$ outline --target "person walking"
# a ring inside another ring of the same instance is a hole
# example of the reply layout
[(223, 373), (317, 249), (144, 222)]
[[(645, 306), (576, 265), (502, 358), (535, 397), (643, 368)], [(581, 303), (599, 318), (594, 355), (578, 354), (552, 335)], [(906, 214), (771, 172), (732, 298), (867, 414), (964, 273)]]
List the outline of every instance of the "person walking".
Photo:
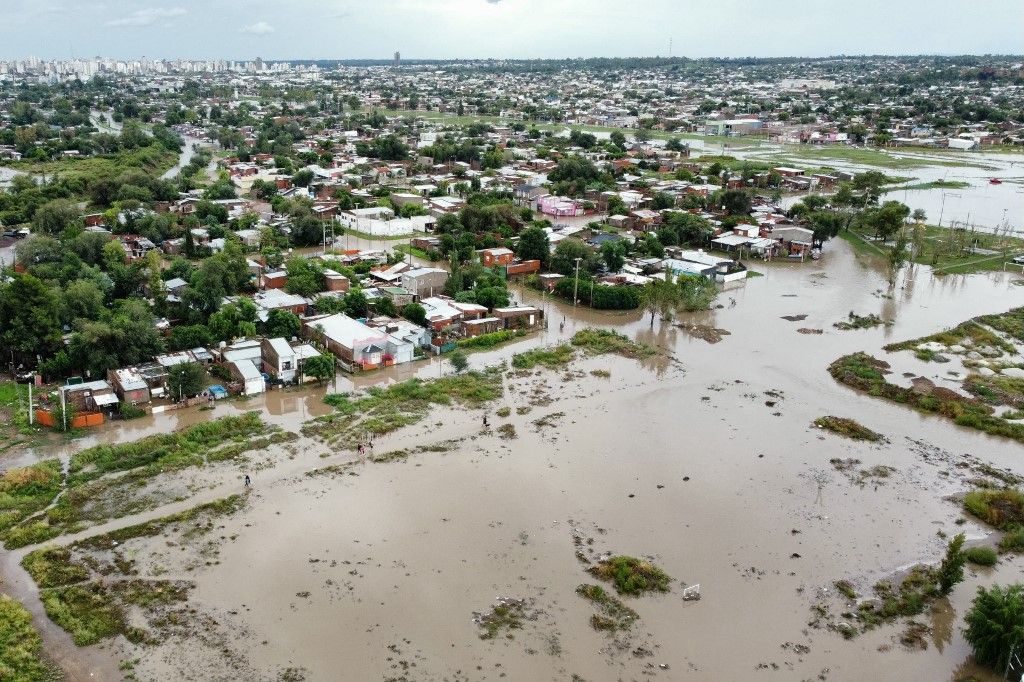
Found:
[(251, 479), (250, 477), (247, 473), (244, 478), (244, 486), (248, 488), (251, 484)]
[(482, 419), (484, 429), (487, 429), (489, 426), (488, 418), (486, 414), (485, 412)]

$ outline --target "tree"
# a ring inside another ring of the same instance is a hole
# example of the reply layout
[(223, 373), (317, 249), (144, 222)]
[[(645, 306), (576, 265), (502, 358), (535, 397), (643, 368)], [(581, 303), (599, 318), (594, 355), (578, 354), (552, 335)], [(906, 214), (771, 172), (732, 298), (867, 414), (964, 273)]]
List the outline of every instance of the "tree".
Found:
[(542, 268), (546, 268), (550, 260), (550, 240), (548, 234), (542, 227), (534, 225), (523, 230), (520, 234), (519, 241), (516, 248), (517, 256), (523, 260), (539, 260)]
[(267, 320), (265, 324), (265, 335), (272, 338), (282, 337), (287, 338), (297, 337), (301, 330), (301, 322), (298, 316), (288, 310), (280, 309), (274, 309), (269, 312)]
[(409, 303), (402, 307), (401, 313), (403, 317), (413, 323), (424, 327), (426, 323), (426, 312), (424, 307), (417, 303)]
[(381, 296), (375, 300), (373, 306), (376, 314), (389, 317), (395, 317), (399, 316), (399, 312), (393, 300), (387, 297)]
[(592, 271), (594, 263), (594, 251), (580, 240), (573, 238), (566, 238), (559, 242), (550, 261), (551, 268), (556, 272), (566, 276), (573, 276), (576, 271), (576, 259), (580, 258), (580, 273)]
[(13, 281), (0, 285), (0, 348), (5, 348), (5, 355), (12, 353), (16, 362), (34, 365), (36, 353), (47, 357), (60, 343), (60, 306), (56, 290), (44, 282), (29, 274), (14, 276)]
[(625, 150), (626, 140), (625, 136), (620, 130), (616, 130), (610, 133), (610, 140), (612, 144), (616, 147), (621, 150)]
[(600, 250), (602, 259), (610, 272), (618, 272), (623, 266), (625, 262), (626, 248), (624, 244), (617, 240), (611, 240), (603, 243)]
[(869, 208), (861, 212), (858, 223), (865, 229), (872, 230), (880, 240), (886, 241), (893, 237), (896, 233), (902, 229), (907, 218), (910, 214), (910, 208), (898, 201), (886, 201), (882, 206)]
[(909, 242), (906, 229), (900, 229), (897, 235), (892, 248), (890, 250), (888, 258), (890, 273), (889, 281), (890, 285), (894, 284), (899, 273), (906, 264), (909, 259), (907, 248)]
[(368, 301), (364, 292), (358, 288), (354, 288), (345, 294), (343, 301), (345, 314), (354, 318), (363, 318), (367, 316), (368, 310)]
[(948, 595), (956, 584), (963, 581), (964, 575), (964, 566), (968, 558), (963, 548), (965, 540), (965, 533), (959, 533), (948, 542), (946, 554), (938, 569), (940, 589), (943, 595)]
[(329, 354), (320, 354), (306, 359), (302, 366), (304, 374), (315, 378), (318, 382), (323, 383), (335, 375), (335, 359), (333, 355)]
[(173, 399), (191, 398), (197, 395), (204, 389), (207, 376), (206, 372), (202, 365), (196, 362), (186, 362), (172, 366), (168, 372), (168, 386), (169, 396)]
[(503, 286), (484, 286), (482, 287), (477, 287), (473, 293), (475, 302), (485, 306), (489, 309), (508, 306), (510, 302), (510, 298), (508, 290)]
[(463, 351), (457, 349), (448, 354), (448, 359), (456, 373), (459, 373), (465, 370), (468, 366), (469, 362), (467, 356)]
[(61, 319), (63, 323), (70, 325), (79, 319), (93, 320), (98, 318), (103, 311), (104, 297), (103, 293), (97, 285), (92, 280), (75, 280), (67, 285), (61, 297)]
[(729, 215), (745, 215), (750, 213), (752, 204), (750, 195), (747, 191), (739, 189), (730, 189), (724, 191), (721, 196), (720, 203)]
[(717, 288), (713, 282), (707, 278), (700, 275), (690, 275), (684, 274), (679, 276), (678, 281), (681, 295), (682, 307), (688, 311), (708, 310), (718, 294)]
[(79, 210), (75, 204), (65, 199), (58, 199), (49, 202), (37, 209), (32, 220), (33, 231), (35, 232), (53, 235), (58, 235), (70, 226), (81, 225)]
[(671, 319), (672, 312), (682, 303), (681, 288), (670, 280), (657, 278), (645, 284), (641, 292), (641, 306), (644, 311), (651, 313), (651, 327), (653, 327), (656, 314), (661, 313), (663, 319)]
[(287, 260), (286, 265), (288, 279), (285, 289), (289, 293), (307, 297), (324, 290), (327, 281), (322, 266), (319, 261), (299, 256), (293, 256)]
[(1020, 666), (1013, 663), (1013, 654), (1019, 653), (1024, 640), (1024, 585), (1014, 584), (1004, 588), (997, 585), (987, 589), (980, 587), (965, 620), (967, 624), (964, 634), (966, 641), (971, 645), (977, 662), (993, 669), (1002, 674), (1019, 672)]
[(309, 185), (315, 177), (313, 172), (308, 169), (302, 169), (294, 174), (292, 177), (292, 181), (295, 186), (301, 187), (305, 187)]

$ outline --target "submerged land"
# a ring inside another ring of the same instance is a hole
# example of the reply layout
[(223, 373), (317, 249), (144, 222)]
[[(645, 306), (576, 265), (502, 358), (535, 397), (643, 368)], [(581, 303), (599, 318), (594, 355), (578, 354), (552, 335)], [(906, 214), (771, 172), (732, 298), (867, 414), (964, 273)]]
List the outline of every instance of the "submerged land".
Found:
[[(25, 67), (3, 80), (0, 213), (0, 335), (12, 352), (12, 373), (0, 385), (0, 680), (571, 680), (999, 680), (1003, 670), (975, 652), (964, 631), (978, 589), (1024, 582), (1024, 239), (1019, 231), (1022, 87), (1013, 59), (934, 58), (731, 63), (678, 61), (597, 64), (199, 65), (115, 67), (80, 82), (76, 64)], [(199, 364), (200, 350), (219, 359), (137, 405), (120, 394), (99, 426), (65, 425), (59, 394), (78, 382), (183, 353)], [(327, 315), (423, 337), (402, 361), (359, 362), (316, 333)], [(218, 356), (252, 341), (313, 348), (323, 371), (285, 381), (261, 354), (253, 392)], [(435, 316), (453, 305), (529, 319), (479, 332)], [(577, 104), (550, 101), (548, 79), (576, 83)], [(29, 423), (27, 383), (39, 375), (34, 402), (52, 425)], [(441, 277), (438, 287), (398, 281), (405, 267)], [(293, 298), (286, 314), (261, 307), (277, 286)], [(543, 196), (567, 200), (579, 216), (544, 212)], [(492, 92), (492, 81), (524, 94), (514, 102)], [(385, 210), (386, 220), (357, 219), (359, 210)], [(673, 86), (655, 98), (654, 76)]]

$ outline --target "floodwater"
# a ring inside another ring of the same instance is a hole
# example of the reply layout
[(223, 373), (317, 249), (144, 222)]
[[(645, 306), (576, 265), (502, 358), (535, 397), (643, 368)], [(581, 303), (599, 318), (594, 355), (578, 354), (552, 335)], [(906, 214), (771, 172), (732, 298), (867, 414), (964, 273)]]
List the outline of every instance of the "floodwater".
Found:
[[(971, 521), (957, 527), (958, 506), (945, 498), (968, 487), (956, 463), (967, 454), (1024, 475), (1020, 445), (853, 392), (830, 379), (825, 367), (838, 356), (861, 349), (882, 357), (885, 343), (932, 333), (976, 315), (1024, 304), (1024, 289), (1007, 273), (937, 277), (919, 265), (890, 292), (883, 272), (836, 241), (818, 263), (752, 265), (766, 274), (723, 291), (720, 308), (685, 319), (731, 332), (714, 345), (639, 313), (603, 313), (577, 308), (523, 289), (518, 296), (547, 309), (549, 328), (504, 348), (470, 355), (472, 368), (494, 364), (525, 348), (552, 344), (587, 326), (611, 327), (673, 354), (673, 361), (643, 362), (607, 356), (576, 361), (574, 374), (545, 370), (507, 380), (505, 397), (489, 408), (492, 426), (509, 421), (519, 436), (511, 441), (481, 431), (481, 411), (437, 408), (426, 420), (375, 441), (377, 453), (451, 440), (453, 447), (386, 464), (354, 464), (350, 475), (305, 476), (308, 471), (357, 458), (306, 438), (261, 459), (246, 509), (222, 522), (218, 560), (187, 573), (174, 567), (164, 577), (193, 579), (192, 607), (215, 618), (224, 640), (218, 645), (174, 637), (155, 648), (138, 649), (123, 642), (76, 651), (62, 631), (46, 621), (18, 561), (26, 550), (6, 553), (2, 561), (6, 588), (28, 602), (51, 650), (76, 679), (103, 679), (119, 658), (142, 658), (134, 673), (141, 679), (274, 679), (288, 668), (301, 669), (307, 680), (569, 680), (710, 679), (945, 680), (976, 673), (960, 631), (976, 586), (1022, 580), (1021, 562), (1008, 556), (994, 569), (968, 570), (967, 580), (923, 619), (933, 628), (926, 651), (909, 650), (898, 641), (902, 625), (885, 626), (848, 642), (831, 630), (810, 628), (811, 606), (839, 579), (850, 579), (863, 594), (874, 582), (918, 561), (937, 562), (945, 544), (937, 530), (982, 542), (990, 531)], [(253, 409), (291, 431), (325, 410), (322, 393), (450, 371), (446, 363), (433, 360), (296, 391), (277, 391), (249, 401), (220, 403), (212, 413), (184, 409), (96, 432), (73, 447), (138, 438), (223, 414)], [(591, 607), (574, 592), (589, 577), (575, 550), (593, 558), (604, 552), (650, 557), (677, 581), (670, 593), (627, 600), (641, 616), (628, 636), (613, 637), (590, 628)], [(227, 463), (187, 474), (207, 484), (195, 499), (84, 532), (84, 536), (241, 491), (239, 466)], [(530, 618), (510, 639), (481, 640), (472, 618), (503, 597), (528, 599)], [(828, 414), (851, 417), (888, 437), (885, 445), (854, 443), (812, 428), (812, 419)], [(831, 457), (896, 468), (882, 483), (857, 486), (829, 464)], [(852, 311), (894, 320), (892, 326), (841, 332), (831, 326)], [(701, 601), (683, 602), (680, 582), (700, 585)], [(135, 549), (137, 556), (162, 550), (160, 539)], [(507, 420), (493, 414), (503, 404), (513, 409)], [(797, 333), (800, 327), (822, 329), (821, 336)], [(799, 323), (780, 319), (785, 315), (808, 315)]]

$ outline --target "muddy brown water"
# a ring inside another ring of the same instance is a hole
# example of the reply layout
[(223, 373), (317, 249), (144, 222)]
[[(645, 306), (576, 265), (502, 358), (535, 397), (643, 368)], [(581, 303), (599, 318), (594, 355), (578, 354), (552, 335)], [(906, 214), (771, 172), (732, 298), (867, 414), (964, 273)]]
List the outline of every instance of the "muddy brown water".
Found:
[[(945, 498), (966, 488), (954, 463), (966, 453), (1023, 475), (1022, 446), (856, 393), (836, 384), (824, 370), (835, 357), (861, 349), (882, 356), (882, 344), (933, 333), (968, 318), (1024, 304), (1024, 290), (1006, 273), (936, 278), (920, 266), (890, 293), (882, 272), (837, 241), (820, 263), (750, 265), (766, 275), (729, 288), (718, 298), (724, 308), (685, 317), (685, 321), (730, 331), (714, 345), (648, 316), (594, 312), (520, 289), (519, 297), (547, 309), (548, 329), (502, 349), (470, 355), (473, 368), (496, 363), (525, 348), (552, 344), (587, 326), (611, 327), (672, 352), (677, 362), (644, 362), (609, 356), (579, 360), (571, 380), (548, 370), (508, 380), (505, 398), (489, 408), (492, 428), (507, 421), (516, 425), (516, 440), (481, 433), (481, 411), (439, 408), (423, 422), (375, 441), (377, 453), (457, 438), (453, 450), (419, 454), (389, 464), (355, 464), (354, 475), (308, 477), (304, 472), (354, 458), (308, 439), (299, 440), (296, 454), (256, 473), (247, 509), (226, 520), (219, 562), (188, 576), (198, 584), (192, 598), (196, 608), (216, 615), (259, 678), (274, 679), (285, 667), (303, 668), (308, 680), (523, 680), (746, 679), (948, 679), (975, 673), (962, 635), (963, 617), (977, 586), (1021, 580), (1021, 560), (1007, 556), (996, 569), (975, 570), (934, 612), (920, 617), (933, 628), (926, 651), (908, 651), (898, 641), (902, 626), (886, 626), (847, 642), (834, 632), (809, 628), (810, 606), (838, 579), (849, 578), (862, 594), (876, 581), (919, 561), (937, 562), (945, 545), (938, 532), (965, 531), (972, 542), (986, 541), (989, 530), (971, 521), (957, 527), (958, 507)], [(33, 587), (17, 564), (24, 550), (3, 555), (4, 588), (28, 603), (52, 653), (74, 679), (116, 679), (116, 660), (141, 656), (139, 679), (242, 679), (216, 662), (217, 653), (185, 640), (139, 651), (123, 642), (78, 650), (43, 614)], [(184, 410), (98, 431), (61, 449), (60, 456), (98, 442), (126, 441), (229, 413), (258, 408), (269, 421), (297, 432), (302, 422), (328, 410), (319, 400), (324, 392), (448, 373), (447, 364), (434, 360), (353, 378), (341, 377), (331, 386), (218, 404), (214, 411)], [(671, 593), (626, 600), (641, 618), (622, 644), (588, 626), (592, 608), (573, 591), (589, 578), (575, 554), (574, 529), (594, 542), (584, 549), (651, 557), (676, 580)], [(527, 598), (534, 617), (510, 639), (481, 640), (471, 618), (502, 597)], [(810, 422), (825, 413), (851, 417), (889, 438), (887, 445), (855, 443), (813, 429)], [(851, 458), (897, 470), (880, 485), (856, 486), (828, 463), (831, 458)], [(213, 468), (202, 501), (239, 490), (240, 468)], [(839, 332), (831, 326), (852, 311), (894, 320), (892, 326)], [(680, 582), (701, 584), (701, 601), (683, 602)], [(166, 508), (89, 531), (124, 525), (167, 512)], [(514, 409), (507, 420), (493, 414), (503, 404)], [(533, 421), (555, 413), (552, 426), (538, 427)], [(799, 334), (800, 326), (824, 329), (821, 335)], [(798, 324), (780, 317), (807, 314)]]

